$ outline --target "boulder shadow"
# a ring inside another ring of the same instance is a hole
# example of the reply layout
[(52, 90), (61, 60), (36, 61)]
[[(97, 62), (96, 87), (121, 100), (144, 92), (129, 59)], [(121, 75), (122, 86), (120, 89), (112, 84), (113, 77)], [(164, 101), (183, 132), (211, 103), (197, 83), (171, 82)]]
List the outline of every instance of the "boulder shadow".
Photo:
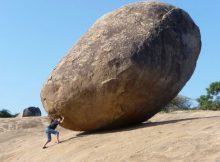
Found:
[(68, 142), (69, 141), (73, 139), (77, 138), (77, 136), (72, 136), (74, 137), (71, 137), (67, 139), (61, 140), (60, 143)]
[[(100, 130), (89, 131), (81, 132), (72, 137), (71, 137), (67, 139), (61, 140), (60, 143), (64, 143), (70, 141), (74, 139), (79, 138), (85, 137), (90, 135), (101, 134), (115, 133), (118, 132), (131, 131), (137, 129), (139, 129), (147, 127), (152, 127), (162, 125), (164, 125), (176, 123), (184, 121), (195, 120), (210, 118), (220, 118), (220, 116), (211, 116), (207, 117), (200, 117), (190, 118), (180, 119), (170, 120), (155, 122), (146, 121), (141, 123), (131, 125), (127, 126), (111, 128), (99, 129)], [(51, 147), (50, 145), (49, 147)]]
[(191, 120), (195, 120), (209, 118), (220, 118), (220, 116), (210, 116), (208, 117), (199, 117), (191, 118), (179, 119), (163, 121), (155, 122), (146, 121), (141, 123), (135, 124), (134, 124), (127, 126), (112, 128), (106, 128), (92, 131), (88, 131), (82, 132), (76, 135), (76, 137), (81, 137), (90, 135), (99, 134), (115, 133), (116, 132), (131, 131), (137, 129), (148, 127), (152, 127), (162, 125), (171, 124), (179, 122)]

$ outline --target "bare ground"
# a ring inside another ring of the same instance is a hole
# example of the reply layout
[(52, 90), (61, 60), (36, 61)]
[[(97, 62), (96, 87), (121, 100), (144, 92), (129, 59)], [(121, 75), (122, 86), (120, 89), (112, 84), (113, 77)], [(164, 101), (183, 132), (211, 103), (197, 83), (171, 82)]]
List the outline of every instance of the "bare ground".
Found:
[(216, 111), (180, 111), (167, 114), (163, 113), (158, 114), (152, 118), (148, 122), (130, 127), (112, 130), (91, 133), (77, 132), (64, 129), (60, 127), (58, 129), (61, 135), (61, 144), (55, 144), (55, 138), (53, 135), (53, 141), (49, 144), (47, 149), (41, 149), (46, 140), (46, 137), (43, 131), (48, 123), (47, 117), (36, 117), (5, 119), (0, 119), (0, 161), (3, 162), (11, 161), (32, 162), (39, 162), (43, 161), (52, 162), (122, 162), (169, 162), (173, 161), (178, 162), (220, 162), (220, 112)]

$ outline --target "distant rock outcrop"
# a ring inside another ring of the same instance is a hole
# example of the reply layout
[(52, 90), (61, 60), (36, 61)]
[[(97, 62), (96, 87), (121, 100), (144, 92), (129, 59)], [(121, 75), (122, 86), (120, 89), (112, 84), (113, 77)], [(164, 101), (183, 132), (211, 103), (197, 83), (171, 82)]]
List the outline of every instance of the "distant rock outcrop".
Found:
[(41, 112), (39, 108), (37, 107), (27, 107), (29, 108), (25, 108), (23, 111), (22, 117), (37, 116), (41, 116)]
[(195, 68), (197, 59), (200, 53), (201, 43), (200, 33), (199, 29), (188, 14), (183, 10), (167, 4), (154, 2), (140, 2), (125, 6), (104, 16), (99, 19), (58, 64), (43, 87), (41, 94), (42, 102), (46, 111), (53, 117), (61, 115), (65, 117), (62, 127), (74, 130), (92, 130), (101, 128), (118, 126), (141, 122), (150, 118), (174, 98), (190, 78)]

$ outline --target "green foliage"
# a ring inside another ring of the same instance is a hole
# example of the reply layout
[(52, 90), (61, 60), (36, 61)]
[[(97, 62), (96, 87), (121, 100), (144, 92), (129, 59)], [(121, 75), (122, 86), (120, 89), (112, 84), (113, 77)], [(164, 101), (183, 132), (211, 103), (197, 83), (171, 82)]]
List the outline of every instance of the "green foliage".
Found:
[(16, 115), (11, 114), (9, 110), (5, 109), (2, 109), (0, 112), (0, 118), (6, 118), (15, 117), (19, 114), (14, 114)]
[(220, 80), (219, 82), (215, 82), (211, 83), (207, 89), (206, 88), (207, 93), (206, 95), (202, 95), (196, 100), (200, 103), (199, 104), (200, 109), (207, 110), (220, 110)]
[(185, 96), (179, 95), (177, 96), (166, 106), (164, 106), (166, 107), (162, 109), (162, 111), (169, 112), (179, 110), (187, 110), (192, 108), (190, 108), (192, 104), (192, 103), (190, 98)]
[(218, 82), (214, 82), (210, 84), (209, 88), (206, 89), (209, 96), (210, 94), (213, 98), (213, 96), (218, 96), (218, 95), (220, 92), (220, 81)]

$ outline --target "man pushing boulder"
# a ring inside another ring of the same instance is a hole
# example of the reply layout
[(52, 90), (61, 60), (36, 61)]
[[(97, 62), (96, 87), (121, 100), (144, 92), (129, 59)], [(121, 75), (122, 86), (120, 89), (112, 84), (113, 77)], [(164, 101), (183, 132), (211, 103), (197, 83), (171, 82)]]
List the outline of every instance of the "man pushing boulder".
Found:
[(51, 143), (51, 134), (57, 135), (57, 143), (60, 143), (59, 138), (59, 132), (55, 130), (58, 125), (63, 122), (64, 118), (65, 117), (58, 117), (60, 118), (53, 120), (53, 118), (50, 124), (45, 130), (45, 132), (47, 136), (47, 140), (44, 146), (43, 145), (43, 149), (47, 148), (46, 146), (50, 141)]

